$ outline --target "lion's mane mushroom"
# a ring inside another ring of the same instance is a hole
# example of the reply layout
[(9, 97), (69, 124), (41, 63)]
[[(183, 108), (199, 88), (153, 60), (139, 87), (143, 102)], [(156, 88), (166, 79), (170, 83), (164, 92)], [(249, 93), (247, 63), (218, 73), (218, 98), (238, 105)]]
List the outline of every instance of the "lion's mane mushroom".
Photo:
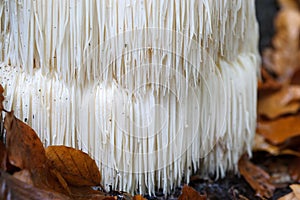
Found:
[(218, 176), (223, 176), (226, 170), (237, 170), (237, 163), (240, 155), (246, 151), (251, 152), (251, 142), (255, 130), (257, 69), (259, 61), (257, 50), (258, 33), (255, 12), (254, 0), (229, 0), (225, 1), (199, 0), (190, 0), (162, 1), (158, 0), (114, 1), (80, 1), (13, 0), (0, 2), (1, 43), (1, 57), (0, 79), (5, 91), (6, 100), (5, 107), (14, 109), (16, 115), (31, 125), (37, 132), (46, 145), (59, 144), (74, 146), (87, 152), (95, 158), (102, 172), (104, 186), (112, 184), (114, 188), (130, 192), (153, 193), (156, 188), (163, 188), (165, 194), (184, 179), (189, 182), (189, 175), (199, 168), (202, 174), (214, 173)]

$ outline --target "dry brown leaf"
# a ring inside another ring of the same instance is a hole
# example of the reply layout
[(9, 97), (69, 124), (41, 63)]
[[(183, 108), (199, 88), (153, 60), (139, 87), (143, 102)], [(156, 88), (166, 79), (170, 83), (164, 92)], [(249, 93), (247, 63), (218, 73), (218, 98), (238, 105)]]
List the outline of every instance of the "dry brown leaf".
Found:
[(79, 187), (71, 186), (70, 188), (72, 195), (73, 198), (78, 200), (82, 199), (83, 200), (89, 199), (98, 200), (113, 200), (118, 199), (112, 196), (107, 196), (107, 194), (101, 191), (95, 190), (93, 189), (89, 186), (83, 186)]
[(267, 71), (264, 67), (261, 67), (261, 71), (262, 81), (258, 81), (258, 91), (261, 93), (266, 94), (268, 92), (273, 92), (279, 90), (282, 86), (282, 84), (275, 80)]
[(283, 151), (289, 150), (294, 152), (295, 154), (293, 155), (298, 155), (299, 157), (300, 151), (300, 135), (295, 135), (297, 136), (294, 136), (287, 138), (284, 142), (279, 145), (280, 150)]
[(271, 119), (273, 119), (281, 115), (286, 114), (295, 113), (299, 110), (300, 106), (300, 86), (289, 86), (281, 89), (270, 94), (262, 96), (258, 99), (258, 114), (261, 115), (266, 116)]
[(50, 169), (50, 173), (56, 177), (56, 178), (60, 184), (67, 193), (67, 194), (71, 195), (71, 192), (67, 183), (60, 173), (55, 169)]
[(289, 186), (292, 190), (292, 192), (278, 199), (281, 200), (300, 200), (300, 185), (298, 184), (293, 184)]
[(298, 200), (299, 198), (300, 200), (300, 185), (298, 184), (293, 184), (289, 186), (291, 187), (290, 188), (294, 191), (293, 192)]
[(285, 6), (284, 4), (285, 9), (283, 9), (278, 13), (275, 21), (275, 25), (276, 33), (272, 40), (273, 48), (272, 50), (269, 49), (265, 52), (263, 52), (263, 61), (264, 67), (270, 71), (274, 72), (278, 76), (278, 80), (285, 83), (289, 81), (295, 70), (296, 70), (300, 67), (299, 62), (300, 55), (299, 46), (300, 20), (300, 14), (299, 10), (294, 8), (295, 6), (295, 2), (291, 3), (292, 1), (285, 1)]
[[(27, 179), (27, 181), (32, 181), (33, 185), (42, 189), (47, 190), (54, 192), (54, 191), (66, 194), (69, 194), (68, 188), (64, 185), (60, 178), (50, 170), (47, 164), (47, 159), (44, 148), (42, 143), (33, 129), (29, 126), (14, 116), (13, 112), (7, 112), (4, 122), (4, 126), (6, 130), (6, 140), (8, 159), (11, 164), (21, 169), (27, 169), (29, 173), (28, 176), (29, 178), (31, 174), (31, 180)], [(15, 175), (22, 179), (26, 179), (24, 174)]]
[(246, 156), (242, 156), (238, 164), (239, 171), (249, 184), (256, 192), (256, 195), (260, 197), (264, 197), (268, 198), (272, 197), (275, 187), (270, 181), (270, 175), (262, 169), (259, 167), (250, 162)]
[(202, 195), (194, 189), (193, 188), (188, 186), (189, 185), (184, 185), (183, 189), (182, 190), (182, 194), (179, 196), (178, 200), (206, 200), (207, 198), (207, 196), (206, 195)]
[(7, 154), (6, 148), (2, 141), (0, 139), (0, 170), (3, 169), (1, 170), (6, 170), (6, 166)]
[(46, 148), (46, 153), (47, 157), (50, 162), (52, 167), (58, 170), (67, 183), (74, 186), (92, 186), (99, 185), (101, 181), (101, 175), (99, 170), (94, 160), (87, 154), (79, 150), (72, 148), (64, 146), (50, 146)]
[(56, 171), (46, 166), (45, 168), (40, 168), (31, 170), (32, 178), (34, 186), (45, 190), (50, 191), (61, 193), (69, 196), (71, 195), (70, 190), (68, 186), (64, 180), (61, 176), (57, 176), (57, 173), (54, 172)]
[(133, 200), (147, 200), (147, 199), (140, 195), (135, 195), (133, 198)]
[(299, 6), (297, 0), (280, 0), (276, 1), (278, 2), (282, 10), (283, 8), (290, 9), (299, 9)]
[(300, 200), (298, 199), (297, 199), (294, 193), (292, 192), (291, 192), (287, 194), (282, 197), (281, 197), (277, 200)]
[(258, 121), (257, 128), (257, 133), (261, 134), (264, 138), (274, 145), (279, 145), (284, 143), (287, 139), (300, 135), (300, 114), (296, 115), (285, 117), (270, 121)]
[(254, 140), (253, 151), (265, 151), (273, 155), (277, 155), (281, 152), (280, 151), (279, 147), (269, 144), (262, 135), (256, 134), (255, 135)]
[(275, 156), (280, 155), (292, 155), (300, 157), (300, 152), (299, 148), (300, 140), (300, 136), (293, 137), (286, 140), (285, 141), (285, 142), (277, 146), (270, 143), (266, 141), (265, 137), (259, 134), (255, 134), (254, 139), (254, 144), (252, 150), (253, 151), (265, 151)]
[(4, 126), (6, 130), (6, 142), (9, 162), (13, 165), (18, 167), (21, 169), (29, 169), (45, 167), (46, 161), (46, 157), (44, 148), (42, 143), (33, 129), (29, 126), (20, 120), (15, 117), (13, 111), (7, 113), (4, 122)]
[(3, 171), (0, 171), (0, 195), (1, 199), (11, 200), (18, 199), (22, 199), (39, 200), (43, 199), (44, 200), (66, 200), (70, 199), (69, 197), (62, 194), (37, 188), (32, 185), (27, 184), (17, 179)]

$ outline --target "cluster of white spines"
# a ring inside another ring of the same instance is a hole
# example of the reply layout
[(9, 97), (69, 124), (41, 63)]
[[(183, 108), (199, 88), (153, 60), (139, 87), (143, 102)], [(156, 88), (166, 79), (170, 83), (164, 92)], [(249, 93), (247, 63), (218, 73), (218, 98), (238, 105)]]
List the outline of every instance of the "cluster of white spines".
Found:
[(55, 144), (67, 144), (82, 149), (94, 157), (102, 171), (103, 180), (106, 185), (111, 184), (117, 189), (153, 193), (156, 187), (162, 187), (166, 193), (174, 186), (180, 184), (182, 178), (188, 179), (193, 170), (200, 168), (203, 173), (215, 173), (222, 176), (228, 168), (236, 170), (236, 164), (241, 153), (247, 149), (250, 153), (251, 141), (255, 128), (256, 107), (257, 27), (255, 19), (254, 1), (232, 0), (225, 1), (193, 0), (161, 1), (157, 0), (105, 1), (46, 1), (24, 0), (0, 2), (1, 54), (0, 82), (6, 89), (6, 108), (13, 108), (18, 116), (33, 126), (46, 145)]
[[(189, 44), (192, 39), (200, 45), (206, 52), (196, 56), (200, 60), (206, 61), (207, 53), (216, 63), (221, 58), (231, 61), (239, 54), (256, 50), (254, 44), (244, 45), (248, 41), (252, 41), (252, 37), (255, 31), (254, 1), (231, 0), (227, 1), (190, 0), (164, 1), (156, 0), (142, 1), (43, 1), (23, 0), (25, 1), (4, 1), (1, 6), (2, 35), (3, 43), (2, 54), (4, 61), (9, 62), (14, 66), (18, 66), (31, 75), (34, 67), (41, 68), (44, 74), (51, 73), (57, 73), (59, 77), (67, 82), (75, 81), (79, 83), (98, 81), (111, 82), (112, 76), (120, 83), (120, 76), (126, 72), (146, 62), (163, 63), (169, 63), (173, 69), (188, 70), (188, 66), (174, 59), (174, 55), (167, 52), (161, 52), (159, 57), (155, 56), (151, 58), (143, 51), (133, 51), (137, 48), (171, 50), (173, 54), (180, 55), (185, 59), (190, 52)], [(142, 74), (135, 75), (142, 78), (148, 75), (143, 70)], [(180, 33), (171, 35), (170, 30)], [(183, 39), (179, 38), (180, 34), (186, 35)], [(156, 73), (149, 69), (149, 73)]]

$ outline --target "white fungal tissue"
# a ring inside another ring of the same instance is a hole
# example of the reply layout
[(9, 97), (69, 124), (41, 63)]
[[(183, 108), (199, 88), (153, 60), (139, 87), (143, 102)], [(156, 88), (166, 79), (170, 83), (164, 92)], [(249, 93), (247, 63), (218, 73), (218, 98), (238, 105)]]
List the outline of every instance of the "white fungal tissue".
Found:
[(184, 181), (188, 183), (190, 175), (198, 170), (203, 176), (214, 174), (218, 177), (224, 176), (227, 170), (237, 171), (237, 162), (242, 153), (247, 152), (251, 154), (252, 139), (255, 131), (256, 111), (256, 89), (259, 58), (257, 49), (258, 31), (255, 15), (254, 0), (108, 0), (103, 1), (79, 0), (2, 0), (0, 4), (0, 82), (5, 89), (6, 100), (4, 103), (7, 110), (14, 109), (16, 115), (34, 128), (46, 146), (57, 144), (72, 146), (89, 153), (96, 161), (102, 174), (102, 184), (108, 187), (133, 193), (152, 194), (161, 187), (166, 194)]

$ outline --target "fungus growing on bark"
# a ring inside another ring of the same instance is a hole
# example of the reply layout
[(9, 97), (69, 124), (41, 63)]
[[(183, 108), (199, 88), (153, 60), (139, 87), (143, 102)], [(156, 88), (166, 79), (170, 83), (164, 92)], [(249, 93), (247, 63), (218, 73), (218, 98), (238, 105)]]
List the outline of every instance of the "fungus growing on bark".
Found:
[(259, 61), (257, 46), (258, 35), (255, 11), (254, 0), (239, 0), (217, 1), (202, 0), (176, 1), (143, 0), (131, 1), (57, 1), (13, 0), (0, 2), (1, 44), (1, 55), (0, 82), (5, 89), (6, 102), (4, 107), (14, 109), (16, 116), (27, 121), (37, 132), (46, 145), (62, 144), (72, 146), (88, 152), (96, 161), (102, 172), (104, 186), (112, 185), (116, 189), (132, 192), (152, 193), (158, 188), (163, 188), (165, 193), (181, 183), (182, 179), (188, 182), (190, 174), (199, 169), (203, 175), (210, 173), (223, 177), (226, 170), (236, 170), (239, 156), (246, 151), (251, 154), (251, 141), (255, 132), (257, 68)]

